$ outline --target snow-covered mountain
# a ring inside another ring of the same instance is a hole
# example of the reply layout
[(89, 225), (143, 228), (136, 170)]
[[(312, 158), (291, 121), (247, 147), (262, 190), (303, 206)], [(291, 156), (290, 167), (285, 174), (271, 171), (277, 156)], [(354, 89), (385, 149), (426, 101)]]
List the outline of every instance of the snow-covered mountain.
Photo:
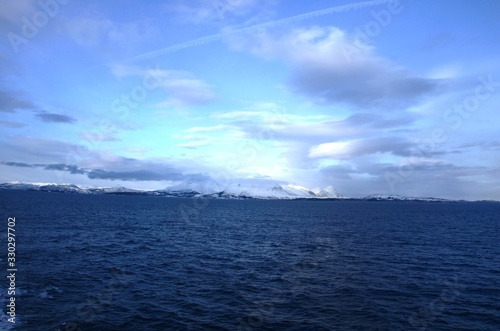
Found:
[(88, 189), (91, 193), (100, 194), (145, 194), (149, 192), (147, 191), (143, 191), (124, 187), (120, 186), (121, 187), (100, 187), (86, 188), (87, 191)]
[(366, 200), (387, 201), (425, 201), (434, 202), (451, 201), (449, 200), (440, 198), (426, 197), (410, 197), (398, 195), (391, 195), (377, 194), (373, 194), (375, 195), (370, 195), (363, 198), (362, 199)]
[(79, 187), (79, 186), (71, 184), (65, 184), (43, 183), (34, 183), (12, 182), (0, 184), (0, 190), (13, 190), (36, 191), (58, 192), (71, 193), (90, 193), (87, 189)]
[(82, 187), (71, 184), (35, 183), (29, 183), (13, 182), (0, 184), (0, 190), (16, 190), (39, 191), (72, 193), (93, 194), (131, 194), (171, 196), (180, 197), (201, 197), (235, 199), (287, 199), (310, 198), (339, 198), (338, 194), (331, 186), (323, 189), (318, 188), (313, 190), (300, 186), (278, 181), (266, 179), (236, 179), (226, 183), (219, 182), (214, 180), (200, 181), (187, 181), (167, 188), (163, 190), (149, 191), (142, 191), (120, 187), (105, 188), (87, 187)]
[(328, 186), (322, 189), (320, 188), (316, 188), (312, 190), (315, 194), (317, 197), (330, 198), (340, 198), (340, 196), (332, 186)]
[(36, 191), (87, 194), (113, 194), (165, 196), (174, 197), (201, 197), (223, 199), (332, 199), (378, 201), (416, 201), (437, 202), (454, 201), (445, 199), (428, 197), (410, 197), (398, 195), (390, 195), (378, 194), (357, 198), (341, 197), (332, 186), (321, 188), (310, 189), (280, 181), (265, 179), (234, 179), (225, 183), (212, 180), (202, 181), (186, 181), (162, 190), (150, 191), (144, 191), (122, 187), (84, 187), (71, 184), (35, 183), (12, 182), (0, 184), (0, 190), (13, 190)]
[(0, 190), (13, 190), (36, 191), (52, 192), (69, 193), (92, 194), (106, 194), (135, 193), (139, 194), (145, 192), (137, 190), (121, 187), (104, 188), (98, 187), (82, 187), (72, 184), (39, 183), (8, 182), (10, 183), (6, 183), (0, 184)]
[(284, 182), (266, 179), (255, 179), (234, 179), (227, 183), (223, 183), (215, 181), (198, 182), (192, 181), (187, 181), (163, 190), (167, 194), (180, 196), (205, 197), (230, 198), (281, 199), (314, 198), (338, 198), (339, 196), (332, 187), (323, 189), (311, 190), (301, 186), (289, 184)]

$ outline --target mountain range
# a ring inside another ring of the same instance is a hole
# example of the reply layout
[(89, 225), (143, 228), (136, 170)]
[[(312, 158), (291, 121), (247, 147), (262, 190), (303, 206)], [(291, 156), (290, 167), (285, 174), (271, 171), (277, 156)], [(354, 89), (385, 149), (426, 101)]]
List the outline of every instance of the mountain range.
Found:
[(35, 191), (67, 193), (92, 194), (145, 195), (176, 197), (230, 199), (266, 199), (270, 200), (281, 199), (348, 199), (378, 201), (427, 201), (436, 202), (451, 201), (446, 199), (427, 197), (409, 197), (397, 195), (385, 195), (379, 194), (366, 196), (359, 198), (350, 198), (339, 195), (332, 186), (321, 188), (310, 189), (300, 186), (267, 179), (240, 179), (227, 183), (191, 181), (187, 181), (161, 190), (146, 191), (122, 187), (85, 187), (72, 184), (34, 183), (12, 182), (0, 184), (0, 190), (12, 190)]

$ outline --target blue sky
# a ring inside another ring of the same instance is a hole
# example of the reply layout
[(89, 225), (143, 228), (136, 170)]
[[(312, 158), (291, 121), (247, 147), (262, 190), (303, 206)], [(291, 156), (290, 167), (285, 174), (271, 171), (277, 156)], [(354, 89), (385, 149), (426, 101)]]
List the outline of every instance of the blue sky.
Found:
[(240, 178), (270, 179), (313, 188), (332, 185), (343, 196), (359, 196), (378, 193), (468, 199), (500, 199), (500, 138), (498, 133), (500, 94), (500, 3), (496, 1), (328, 1), (230, 0), (158, 1), (0, 0), (0, 182), (15, 181), (67, 183), (90, 186), (122, 186), (144, 189), (160, 189), (185, 181), (236, 180)]

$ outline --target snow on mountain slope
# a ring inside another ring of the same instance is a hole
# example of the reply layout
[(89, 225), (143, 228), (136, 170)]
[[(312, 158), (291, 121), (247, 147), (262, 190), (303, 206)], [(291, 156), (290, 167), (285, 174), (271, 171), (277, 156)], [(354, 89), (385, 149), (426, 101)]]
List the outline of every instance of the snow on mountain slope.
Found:
[(93, 194), (108, 194), (131, 193), (144, 193), (144, 191), (136, 190), (123, 187), (110, 187), (106, 188), (98, 187), (82, 187), (72, 184), (39, 183), (25, 183), (16, 181), (12, 182), (0, 184), (0, 190), (17, 190), (36, 191), (55, 192), (70, 193)]
[(75, 193), (92, 194), (141, 194), (162, 195), (184, 197), (201, 197), (228, 198), (282, 199), (313, 198), (338, 198), (339, 196), (331, 186), (323, 189), (318, 188), (314, 190), (280, 181), (265, 179), (252, 179), (245, 178), (241, 179), (236, 179), (226, 182), (211, 180), (201, 181), (190, 180), (167, 188), (163, 190), (147, 192), (121, 187), (102, 188), (100, 187), (81, 187), (71, 184), (35, 183), (29, 183), (13, 182), (0, 184), (0, 190), (22, 190)]
[(316, 188), (312, 190), (317, 197), (334, 198), (340, 198), (340, 196), (332, 186), (328, 186), (322, 189), (320, 188)]
[(108, 194), (123, 193), (143, 193), (146, 191), (143, 191), (135, 189), (128, 188), (120, 186), (121, 187), (106, 187), (88, 188), (88, 190), (93, 192), (96, 193), (104, 193)]
[(234, 181), (224, 190), (223, 195), (224, 196), (247, 197), (265, 199), (286, 199), (302, 197), (304, 198), (309, 197), (314, 197), (314, 193), (305, 188), (291, 185), (283, 184), (274, 181), (264, 180), (246, 180), (242, 180)]
[(424, 201), (435, 202), (448, 201), (450, 200), (440, 198), (426, 197), (410, 197), (398, 195), (373, 194), (375, 195), (373, 195), (367, 196), (362, 199), (367, 200), (379, 200), (388, 201), (386, 200), (395, 201)]
[(258, 199), (322, 199), (335, 198), (376, 201), (418, 201), (435, 202), (454, 201), (445, 199), (428, 197), (411, 197), (396, 195), (377, 194), (358, 198), (346, 198), (339, 195), (332, 186), (322, 188), (309, 189), (304, 187), (270, 179), (250, 179), (234, 179), (225, 183), (211, 180), (202, 181), (189, 180), (162, 190), (152, 191), (145, 191), (121, 187), (83, 187), (72, 184), (34, 183), (12, 182), (0, 184), (0, 190), (13, 190), (36, 191), (68, 193), (93, 194), (121, 194), (167, 196), (180, 197), (202, 197), (232, 199), (245, 199), (249, 198)]
[(201, 181), (188, 180), (179, 184), (169, 187), (161, 191), (168, 193), (176, 194), (187, 194), (189, 193), (193, 195), (209, 195), (218, 193), (224, 191), (228, 184), (221, 182), (213, 180)]
[(245, 178), (241, 179), (235, 179), (227, 183), (213, 181), (199, 182), (185, 182), (165, 189), (164, 192), (177, 195), (182, 194), (185, 196), (210, 196), (226, 198), (246, 198), (269, 199), (285, 199), (308, 198), (334, 198), (338, 196), (333, 188), (321, 190), (318, 189), (317, 193), (302, 186), (294, 185), (279, 181), (267, 179), (252, 179)]
[(32, 183), (12, 182), (0, 184), (0, 189), (7, 190), (22, 190), (39, 191), (56, 192), (79, 193), (89, 193), (87, 189), (78, 186), (73, 184), (66, 184), (44, 183)]

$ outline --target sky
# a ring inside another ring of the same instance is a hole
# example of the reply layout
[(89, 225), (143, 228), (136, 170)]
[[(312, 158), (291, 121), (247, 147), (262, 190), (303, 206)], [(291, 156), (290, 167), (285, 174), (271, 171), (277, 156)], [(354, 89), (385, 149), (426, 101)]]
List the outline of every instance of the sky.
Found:
[(194, 0), (190, 1), (0, 0), (0, 182), (14, 181), (60, 183), (106, 187), (122, 186), (140, 189), (161, 189), (184, 182), (231, 181), (247, 178), (299, 185), (311, 188), (333, 186), (340, 195), (354, 197), (375, 194), (393, 194), (474, 200), (485, 199), (500, 200), (500, 34), (500, 2), (495, 0), (471, 1), (420, 0), (379, 1), (318, 0), (308, 1), (260, 0)]

